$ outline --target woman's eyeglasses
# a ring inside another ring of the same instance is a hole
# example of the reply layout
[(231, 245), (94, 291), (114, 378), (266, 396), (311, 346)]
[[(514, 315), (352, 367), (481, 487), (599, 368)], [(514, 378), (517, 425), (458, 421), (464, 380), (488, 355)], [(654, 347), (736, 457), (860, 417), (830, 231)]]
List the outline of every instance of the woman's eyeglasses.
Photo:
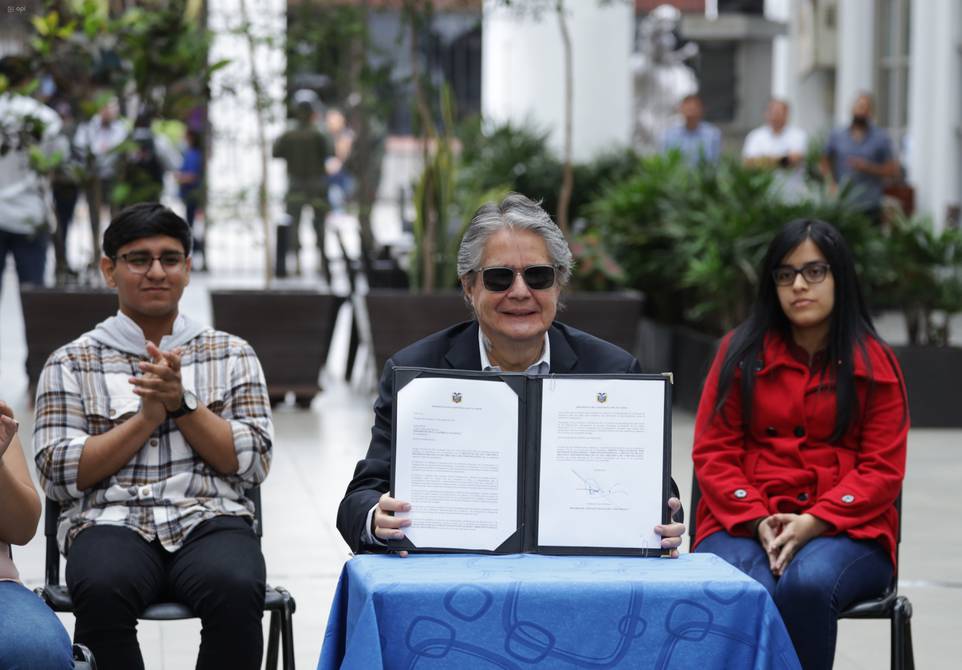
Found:
[(124, 262), (130, 272), (134, 274), (146, 274), (152, 266), (155, 260), (159, 261), (162, 269), (166, 273), (175, 273), (183, 268), (186, 258), (186, 254), (175, 252), (166, 252), (158, 256), (153, 256), (147, 253), (134, 252), (125, 254), (118, 255), (115, 260), (119, 259)]
[(521, 275), (526, 285), (533, 290), (543, 290), (551, 288), (555, 284), (556, 274), (556, 267), (549, 265), (532, 265), (524, 267), (520, 272), (508, 267), (494, 267), (482, 268), (481, 273), (483, 286), (489, 291), (496, 292), (505, 292), (512, 286), (516, 275)]
[(779, 286), (789, 286), (793, 284), (797, 275), (801, 274), (805, 281), (810, 284), (815, 284), (824, 281), (831, 269), (829, 264), (822, 262), (814, 262), (806, 264), (800, 268), (796, 268), (788, 265), (780, 265), (773, 270), (772, 275), (775, 284)]

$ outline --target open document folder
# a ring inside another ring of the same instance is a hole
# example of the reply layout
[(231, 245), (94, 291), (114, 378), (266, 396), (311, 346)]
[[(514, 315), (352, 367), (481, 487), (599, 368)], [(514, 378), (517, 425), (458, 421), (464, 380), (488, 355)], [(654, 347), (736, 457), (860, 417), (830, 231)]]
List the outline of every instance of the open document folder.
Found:
[(666, 503), (670, 487), (671, 383), (668, 375), (534, 375), (395, 367), (391, 486), (393, 496), (411, 503), (411, 526), (405, 529), (406, 539), (388, 543), (396, 549), (504, 553), (663, 555), (654, 525), (670, 521)]

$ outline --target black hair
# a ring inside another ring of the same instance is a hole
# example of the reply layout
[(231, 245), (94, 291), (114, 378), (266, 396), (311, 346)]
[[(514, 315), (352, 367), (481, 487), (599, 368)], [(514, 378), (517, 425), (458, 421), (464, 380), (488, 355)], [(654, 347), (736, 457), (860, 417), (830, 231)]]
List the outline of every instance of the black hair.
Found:
[(125, 245), (140, 239), (161, 235), (172, 237), (181, 242), (185, 253), (189, 255), (191, 251), (192, 237), (190, 228), (184, 219), (168, 208), (156, 202), (144, 202), (128, 206), (113, 218), (103, 236), (103, 254), (114, 260), (119, 249)]
[(830, 267), (834, 283), (834, 306), (831, 314), (827, 349), (821, 372), (823, 378), (834, 368), (836, 403), (836, 421), (830, 441), (839, 440), (857, 419), (859, 412), (854, 376), (854, 349), (858, 347), (867, 366), (871, 366), (865, 342), (871, 337), (881, 344), (894, 367), (894, 356), (878, 335), (863, 296), (855, 269), (854, 258), (845, 240), (833, 225), (817, 219), (796, 219), (785, 224), (771, 242), (760, 267), (758, 293), (749, 318), (734, 330), (719, 373), (715, 412), (720, 413), (738, 368), (742, 370), (741, 383), (743, 419), (746, 430), (750, 430), (755, 376), (750, 371), (757, 369), (762, 354), (765, 335), (770, 331), (780, 331), (787, 339), (791, 340), (791, 325), (781, 306), (772, 274), (784, 257), (806, 240), (811, 240), (821, 251)]

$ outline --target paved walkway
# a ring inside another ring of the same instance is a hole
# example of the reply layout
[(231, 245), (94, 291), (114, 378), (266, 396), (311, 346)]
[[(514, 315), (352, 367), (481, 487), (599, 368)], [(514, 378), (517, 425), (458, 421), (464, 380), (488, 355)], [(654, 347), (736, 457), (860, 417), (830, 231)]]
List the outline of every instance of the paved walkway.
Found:
[[(328, 366), (321, 377), (325, 389), (308, 411), (283, 406), (275, 412), (276, 438), (273, 467), (263, 489), (265, 535), (263, 543), (270, 583), (286, 586), (296, 598), (295, 633), (297, 663), (302, 669), (315, 667), (336, 579), (349, 552), (335, 528), (336, 508), (357, 459), (363, 455), (369, 439), (372, 395), (370, 385), (352, 386), (342, 381), (349, 321), (346, 309), (341, 313)], [(901, 551), (901, 590), (912, 599), (915, 610), (913, 628), (917, 666), (924, 669), (956, 669), (962, 656), (962, 498), (962, 430), (913, 430), (910, 435), (909, 465), (904, 494), (905, 526)], [(183, 311), (204, 322), (211, 321), (207, 289), (212, 284), (258, 284), (258, 272), (244, 269), (256, 266), (258, 257), (254, 227), (236, 224), (211, 235), (214, 276), (195, 275), (183, 299)], [(23, 369), (25, 350), (15, 275), (9, 270), (4, 278), (0, 312), (0, 394), (15, 407), (27, 443), (33, 430)], [(149, 670), (193, 668), (199, 637), (198, 621), (164, 623), (142, 622), (139, 634)], [(888, 626), (883, 622), (847, 622), (841, 624), (836, 667), (840, 670), (867, 670), (888, 667)], [(676, 411), (673, 418), (673, 472), (687, 501), (691, 472), (692, 415)], [(43, 583), (43, 532), (28, 545), (15, 550), (15, 558), (28, 587)], [(63, 616), (64, 624), (72, 631), (72, 616)], [(335, 288), (343, 288), (343, 278), (335, 278)]]

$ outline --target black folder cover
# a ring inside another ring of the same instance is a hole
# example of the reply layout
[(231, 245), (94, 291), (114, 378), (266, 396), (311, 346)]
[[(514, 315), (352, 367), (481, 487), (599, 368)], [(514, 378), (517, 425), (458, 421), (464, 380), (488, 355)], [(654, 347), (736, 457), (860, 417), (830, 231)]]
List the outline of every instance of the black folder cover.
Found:
[[(654, 556), (667, 555), (668, 551), (658, 548), (594, 547), (574, 546), (547, 546), (537, 544), (538, 537), (542, 385), (551, 378), (655, 380), (664, 384), (664, 426), (660, 501), (667, 501), (670, 490), (671, 425), (671, 374), (592, 374), (534, 375), (528, 374), (406, 367), (395, 367), (394, 372), (394, 396), (392, 426), (398, 426), (398, 392), (415, 379), (422, 377), (442, 377), (480, 380), (506, 384), (518, 397), (518, 491), (517, 530), (493, 551), (485, 551), (447, 547), (417, 547), (407, 538), (387, 542), (392, 549), (416, 552), (485, 553), (489, 554), (534, 553), (566, 555), (609, 555)], [(395, 491), (397, 450), (396, 429), (392, 436), (391, 491)], [(662, 523), (671, 523), (669, 508), (663, 503), (660, 516)]]

